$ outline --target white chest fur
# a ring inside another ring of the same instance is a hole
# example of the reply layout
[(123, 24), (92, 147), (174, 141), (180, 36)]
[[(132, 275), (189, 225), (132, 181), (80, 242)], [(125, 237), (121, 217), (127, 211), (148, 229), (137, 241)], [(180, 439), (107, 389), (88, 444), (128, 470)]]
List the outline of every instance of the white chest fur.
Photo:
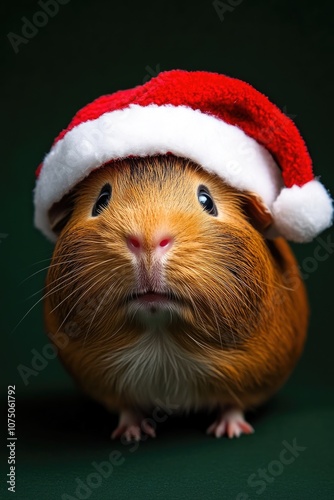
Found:
[(175, 342), (168, 332), (153, 327), (142, 335), (135, 345), (112, 355), (110, 368), (113, 381), (116, 376), (116, 387), (118, 392), (124, 395), (140, 407), (150, 407), (161, 403), (178, 405), (181, 410), (197, 409), (201, 404), (198, 388), (208, 376), (210, 371), (208, 367), (194, 359)]

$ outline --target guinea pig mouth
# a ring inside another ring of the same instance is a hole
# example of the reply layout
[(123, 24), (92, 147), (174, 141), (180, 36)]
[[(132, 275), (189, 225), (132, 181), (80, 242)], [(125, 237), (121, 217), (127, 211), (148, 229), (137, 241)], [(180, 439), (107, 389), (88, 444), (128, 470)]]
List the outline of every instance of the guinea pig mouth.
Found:
[(163, 292), (157, 292), (153, 290), (148, 290), (143, 292), (134, 292), (130, 294), (127, 298), (127, 302), (137, 301), (137, 302), (145, 304), (146, 303), (164, 303), (178, 300), (175, 294), (169, 291)]

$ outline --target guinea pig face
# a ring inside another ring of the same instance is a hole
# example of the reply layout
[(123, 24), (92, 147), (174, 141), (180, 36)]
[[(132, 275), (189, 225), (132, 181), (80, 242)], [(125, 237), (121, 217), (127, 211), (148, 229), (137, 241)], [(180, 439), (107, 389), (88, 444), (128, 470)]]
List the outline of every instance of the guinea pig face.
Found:
[(79, 334), (86, 340), (109, 336), (115, 344), (125, 335), (134, 337), (149, 325), (161, 325), (182, 343), (193, 343), (200, 345), (233, 347), (244, 340), (256, 326), (269, 280), (268, 252), (263, 238), (245, 214), (246, 197), (189, 161), (171, 156), (118, 161), (98, 169), (78, 185), (75, 189), (50, 215), (61, 229), (48, 275), (46, 292), (52, 312), (57, 318), (61, 329), (66, 331), (66, 325), (80, 324)]

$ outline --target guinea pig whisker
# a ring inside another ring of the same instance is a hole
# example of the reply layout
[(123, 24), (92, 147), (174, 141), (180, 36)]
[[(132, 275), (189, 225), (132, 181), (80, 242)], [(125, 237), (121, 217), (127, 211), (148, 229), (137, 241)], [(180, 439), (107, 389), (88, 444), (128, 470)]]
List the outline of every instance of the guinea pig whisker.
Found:
[[(70, 280), (72, 280), (72, 276), (68, 277), (67, 278), (67, 274), (65, 274), (66, 279), (62, 281), (62, 282), (55, 286), (53, 288), (43, 295), (43, 298), (46, 298), (64, 288), (68, 285), (65, 284)], [(39, 294), (43, 292), (45, 289), (45, 287), (42, 288), (35, 292), (25, 299), (25, 301), (27, 301)], [(73, 272), (70, 273), (73, 274)], [(59, 280), (54, 280), (57, 281)], [(49, 283), (48, 286), (49, 288)]]
[[(189, 294), (188, 292), (188, 297), (193, 308), (197, 320), (202, 327), (204, 331), (206, 330), (206, 326), (203, 321), (202, 316), (192, 296), (192, 292), (191, 290)], [(188, 285), (185, 285), (185, 289), (189, 289)]]
[[(95, 280), (97, 276), (98, 276), (105, 272), (105, 271), (104, 267), (99, 273), (95, 274), (86, 282), (85, 282), (82, 284), (77, 288), (76, 288), (69, 294), (59, 303), (52, 309), (50, 313), (52, 313), (62, 304), (70, 297), (88, 284)], [(101, 264), (99, 263), (97, 264), (92, 265), (92, 268), (97, 267)], [(94, 287), (94, 282), (93, 285)]]
[[(74, 270), (68, 271), (68, 272), (49, 283), (48, 284), (48, 288), (56, 282), (61, 280), (61, 283), (51, 288), (43, 297), (47, 297), (59, 290), (66, 287), (68, 285), (61, 286), (65, 283), (73, 279), (72, 275), (77, 272), (77, 269), (72, 269)], [(45, 290), (45, 286), (43, 288), (35, 292), (26, 299), (27, 300), (40, 293), (44, 290)]]
[[(187, 295), (189, 295), (189, 300), (192, 306), (195, 316), (197, 322), (202, 331), (205, 331), (207, 336), (215, 339), (218, 333), (220, 346), (223, 347), (223, 339), (221, 330), (219, 326), (219, 322), (217, 316), (217, 312), (215, 308), (209, 305), (214, 304), (217, 300), (216, 292), (214, 288), (211, 287), (211, 282), (207, 281), (205, 288), (206, 296), (207, 300), (205, 302), (205, 313), (200, 309), (194, 300), (192, 290), (188, 287)], [(210, 332), (207, 325), (204, 321), (204, 317), (211, 317), (216, 325), (216, 333), (214, 334)], [(235, 337), (233, 328), (235, 323), (236, 318), (227, 322), (228, 318), (225, 318), (225, 324), (227, 327), (230, 322), (230, 333), (235, 347), (237, 344)], [(225, 291), (225, 299), (227, 302), (231, 302), (231, 292)], [(232, 292), (232, 301), (235, 294), (235, 292)], [(225, 289), (226, 287), (226, 283), (222, 282)], [(237, 297), (239, 301), (241, 297)], [(183, 288), (186, 285), (182, 284)]]
[[(106, 297), (115, 286), (115, 283), (112, 283), (108, 288), (107, 290), (100, 301), (99, 305), (97, 307), (89, 325), (87, 333), (88, 334), (90, 330), (92, 324), (100, 308)], [(113, 269), (113, 273), (114, 272), (122, 267), (121, 265)], [(110, 278), (109, 275), (106, 280), (103, 281), (103, 284), (108, 282)]]
[[(31, 267), (35, 266), (43, 262), (50, 261), (52, 260), (52, 256), (47, 258), (39, 261), (37, 261), (29, 265), (28, 268)], [(68, 256), (73, 256), (73, 251), (67, 254), (63, 253), (62, 256), (62, 258)], [(85, 256), (87, 252), (85, 251), (82, 252)]]
[[(56, 279), (48, 283), (48, 288), (53, 284), (61, 280), (61, 283), (50, 290), (43, 296), (44, 298), (48, 297), (54, 293), (66, 287), (67, 285), (61, 286), (65, 283), (71, 280), (73, 274), (78, 272), (78, 271), (77, 267), (60, 276)], [(34, 293), (27, 298), (27, 300), (31, 298), (46, 289), (45, 288), (44, 286), (43, 288)], [(86, 269), (90, 267), (91, 266), (91, 262), (88, 263), (83, 266), (81, 266), (80, 270)]]
[[(71, 308), (69, 312), (68, 312), (59, 326), (57, 333), (58, 333), (65, 322), (72, 312), (87, 293), (89, 293), (91, 289), (95, 286), (96, 286), (95, 279), (96, 281), (96, 275), (94, 275), (91, 279), (84, 283), (77, 289), (76, 289), (72, 292), (55, 307), (51, 312), (53, 312), (65, 301), (71, 296), (79, 290), (81, 289), (89, 283), (93, 282), (93, 284), (87, 289), (82, 293), (78, 299)], [(103, 273), (104, 271), (103, 269), (97, 276)]]
[[(52, 293), (48, 292), (44, 294), (28, 309), (28, 310), (21, 319), (16, 325), (12, 331), (11, 334), (15, 332), (20, 325), (24, 320), (37, 305), (51, 294)], [(54, 293), (54, 292), (55, 291), (51, 292)], [(56, 291), (58, 291), (57, 289)]]
[[(93, 281), (93, 284), (83, 293), (80, 296), (63, 320), (59, 327), (58, 331), (59, 331), (63, 324), (64, 324), (71, 313), (75, 308), (77, 305), (90, 290), (95, 286), (96, 286), (96, 282), (95, 281), (97, 276), (101, 275), (105, 270), (106, 269), (102, 269), (99, 273), (95, 274), (94, 276), (72, 292), (55, 307), (52, 312), (55, 310), (65, 301), (71, 296), (79, 290), (86, 286)], [(100, 263), (98, 264), (100, 265), (104, 264), (114, 259), (107, 259), (107, 260)], [(91, 267), (97, 267), (97, 265), (95, 265)], [(110, 279), (110, 276), (108, 276), (107, 279)]]
[[(104, 337), (109, 339), (116, 335), (124, 325), (126, 321), (126, 318), (118, 329), (114, 331), (112, 335), (110, 335), (110, 333), (109, 329), (108, 329), (103, 337), (104, 339)], [(106, 308), (102, 315), (99, 319), (99, 324), (103, 324), (107, 317), (109, 317), (110, 312), (109, 308)], [(117, 283), (117, 281), (111, 284), (108, 288), (101, 301), (102, 303), (104, 300), (106, 295), (114, 288), (114, 292), (115, 290), (115, 286), (122, 282), (121, 278)], [(83, 345), (84, 345), (88, 336), (91, 325), (94, 320), (96, 316), (96, 313), (95, 313), (87, 330), (83, 341)], [(108, 281), (106, 280), (101, 280), (99, 285), (104, 285), (104, 283)]]
[[(242, 280), (238, 278), (233, 274), (229, 277), (229, 281), (227, 280), (225, 281), (221, 279), (218, 280), (226, 294), (226, 299), (229, 300), (229, 296), (233, 295), (232, 298), (235, 298), (242, 303), (244, 307), (252, 311), (252, 302), (248, 296), (247, 296), (242, 288), (235, 283), (236, 281), (249, 289), (260, 298), (262, 298), (253, 289)], [(233, 286), (231, 286), (231, 277), (232, 281)], [(216, 280), (217, 282), (217, 277)]]
[[(252, 311), (252, 304), (253, 304), (249, 297), (247, 297), (247, 296), (240, 286), (234, 285), (235, 286), (229, 288), (229, 291), (233, 298), (234, 298), (238, 299), (243, 306), (250, 311)], [(250, 287), (248, 288), (252, 291)]]
[[(290, 287), (287, 287), (282, 284), (277, 282), (274, 279), (272, 282), (268, 282), (264, 281), (257, 277), (252, 275), (251, 278), (254, 283), (255, 284), (263, 291), (264, 291), (262, 287), (259, 285), (258, 284), (264, 285), (267, 288), (275, 288), (273, 289), (280, 288), (286, 290), (294, 290)], [(236, 275), (233, 272), (234, 276)]]
[[(279, 289), (283, 290), (294, 291), (294, 289), (293, 287), (289, 287), (277, 282), (274, 279), (272, 283), (267, 283), (263, 281), (258, 278), (255, 278), (254, 281), (260, 283), (264, 285), (268, 288), (272, 288), (276, 290)], [(297, 275), (294, 275), (294, 277), (297, 277)]]
[[(200, 323), (202, 327), (207, 333), (211, 338), (213, 336), (207, 331), (207, 327), (206, 326), (202, 320), (202, 315), (193, 299), (192, 298), (192, 302), (197, 318), (200, 319)], [(222, 344), (221, 332), (220, 330), (216, 314), (215, 313), (214, 309), (209, 306), (210, 302), (211, 304), (210, 298), (207, 302), (207, 306), (210, 311), (211, 312), (215, 322), (220, 341), (221, 346)], [(206, 290), (208, 293), (210, 289), (207, 285)]]
[[(223, 290), (231, 292), (235, 295), (235, 290), (231, 286), (230, 281), (226, 280), (226, 281), (216, 276), (208, 271), (206, 272), (211, 275), (214, 279), (214, 280), (219, 282), (222, 286)], [(231, 272), (231, 276), (233, 280), (234, 281), (238, 281), (246, 285), (246, 284), (233, 274)], [(236, 286), (235, 288), (242, 294), (245, 299), (249, 301), (248, 297), (244, 294), (243, 290)], [(244, 303), (245, 307), (248, 307), (246, 303)]]
[[(64, 257), (73, 257), (77, 255), (82, 255), (81, 260), (87, 259), (87, 260), (91, 258), (92, 257), (87, 256), (88, 251), (83, 251), (81, 252), (75, 252), (75, 255), (73, 252), (66, 254), (62, 254), (61, 259), (57, 259), (57, 262), (54, 262), (51, 264), (38, 270), (37, 272), (30, 275), (21, 282), (22, 283), (39, 273), (54, 266), (69, 262), (73, 262), (70, 260), (64, 259)], [(41, 263), (42, 262), (49, 261), (52, 259), (48, 258), (50, 259), (45, 259), (38, 262), (36, 262), (29, 267), (31, 267)], [(80, 260), (78, 259), (73, 259), (73, 261), (77, 260)], [(93, 254), (95, 253), (93, 252), (89, 252)]]
[(50, 266), (47, 266), (35, 272), (24, 279), (17, 285), (20, 286), (24, 283), (38, 274), (44, 271), (49, 269)]
[(28, 310), (21, 319), (16, 325), (12, 331), (11, 334), (15, 332), (16, 330), (24, 320), (35, 307), (42, 301), (51, 294), (50, 293), (50, 292), (47, 293), (42, 295)]
[[(242, 278), (234, 276), (234, 279), (238, 281), (243, 286), (246, 288), (247, 288), (255, 295), (260, 299), (262, 298), (256, 290), (245, 282)], [(250, 299), (246, 296), (240, 287), (236, 287), (245, 298), (251, 303)], [(263, 293), (267, 292), (261, 287), (259, 287)]]
[(79, 259), (64, 260), (54, 263), (53, 263), (48, 266), (44, 267), (41, 269), (35, 272), (24, 279), (19, 283), (19, 287), (20, 286), (28, 280), (35, 276), (36, 275), (44, 271), (56, 266), (63, 265), (74, 262), (80, 262), (85, 259), (87, 260), (91, 260), (91, 257), (87, 256), (85, 256)]
[[(255, 289), (245, 282), (245, 280), (241, 278), (241, 277), (234, 274), (233, 275), (233, 279), (237, 281), (242, 284), (242, 286), (246, 287), (247, 288), (257, 295), (260, 299), (261, 297), (255, 290)], [(262, 287), (263, 286), (258, 285), (256, 287), (264, 293), (267, 291)]]
[[(92, 325), (94, 320), (96, 317), (97, 313), (105, 299), (105, 298), (109, 292), (113, 287), (114, 284), (110, 285), (100, 301), (93, 315), (89, 325), (86, 331), (85, 336), (83, 340), (83, 348), (85, 344), (85, 343)], [(105, 278), (107, 279), (103, 279), (98, 282), (100, 288), (101, 288), (109, 281), (109, 277)]]
[[(243, 280), (227, 269), (225, 270), (229, 272), (229, 281), (225, 282), (218, 278), (218, 273), (210, 272), (207, 268), (201, 267), (202, 273), (196, 273), (194, 269), (193, 270), (203, 281), (203, 274), (209, 274), (216, 282), (218, 281), (223, 285), (223, 289), (228, 290), (237, 298), (240, 300), (242, 299), (235, 293), (236, 291), (244, 297), (245, 301), (243, 301), (244, 306), (251, 310), (252, 302), (247, 296), (244, 292), (242, 288), (238, 287), (235, 283), (232, 289), (230, 281), (232, 277), (233, 282), (237, 281), (243, 286), (241, 287), (247, 288), (259, 298), (262, 299), (258, 291), (265, 293), (264, 288), (257, 283), (258, 292), (256, 289), (251, 287)], [(261, 282), (261, 285), (266, 285), (266, 283), (260, 281), (253, 277), (252, 276), (252, 280), (259, 283)], [(222, 256), (217, 253), (217, 256)], [(206, 253), (212, 253), (209, 251)]]
[(33, 267), (43, 262), (50, 261), (52, 260), (52, 256), (50, 257), (49, 257), (45, 259), (43, 259), (39, 261), (37, 261), (33, 263), (29, 264), (30, 265), (26, 267), (28, 268)]
[(191, 338), (189, 339), (203, 349), (204, 348), (208, 347), (203, 343), (194, 338), (187, 330), (186, 332), (185, 332), (188, 338)]

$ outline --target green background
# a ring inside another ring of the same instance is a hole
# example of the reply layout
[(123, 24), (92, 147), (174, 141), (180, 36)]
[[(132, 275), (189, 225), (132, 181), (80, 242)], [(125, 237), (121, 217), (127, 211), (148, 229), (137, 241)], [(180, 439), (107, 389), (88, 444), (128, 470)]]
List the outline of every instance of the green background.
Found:
[[(265, 0), (229, 1), (235, 6), (220, 19), (211, 1), (95, 1), (71, 0), (25, 44), (20, 44), (16, 55), (6, 35), (9, 31), (21, 35), (24, 15), (29, 21), (40, 8), (37, 1), (6, 1), (6, 13), (2, 18), (2, 129), (0, 247), (1, 282), (1, 391), (4, 404), (8, 385), (16, 385), (17, 396), (16, 499), (61, 499), (65, 492), (75, 498), (76, 477), (85, 482), (94, 469), (92, 463), (108, 460), (109, 453), (117, 448), (122, 455), (122, 462), (85, 498), (98, 499), (166, 498), (219, 499), (295, 499), (334, 498), (333, 437), (334, 406), (333, 395), (333, 296), (332, 291), (334, 256), (328, 251), (325, 260), (317, 261), (313, 255), (320, 241), (294, 247), (306, 279), (312, 310), (308, 341), (303, 357), (290, 380), (275, 398), (249, 419), (257, 432), (236, 440), (216, 440), (205, 435), (204, 430), (209, 421), (208, 415), (179, 418), (172, 416), (159, 426), (157, 439), (140, 443), (138, 450), (109, 440), (109, 433), (117, 421), (97, 405), (81, 396), (57, 360), (49, 359), (41, 370), (24, 384), (16, 367), (21, 364), (30, 367), (34, 352), (42, 353), (47, 341), (43, 331), (41, 301), (26, 315), (41, 295), (45, 271), (37, 272), (45, 267), (53, 247), (33, 227), (32, 193), (35, 169), (49, 148), (53, 139), (78, 109), (99, 95), (139, 84), (158, 72), (174, 68), (211, 70), (244, 79), (266, 94), (296, 121), (309, 147), (317, 175), (334, 194), (333, 145), (333, 5), (331, 1)], [(292, 443), (294, 438), (304, 449), (294, 461), (281, 470), (277, 464), (284, 441)], [(6, 498), (6, 424), (4, 420), (1, 445), (1, 498)], [(271, 470), (265, 490), (247, 484), (250, 476), (258, 478), (259, 467)], [(328, 231), (322, 235), (323, 241), (333, 235)]]

